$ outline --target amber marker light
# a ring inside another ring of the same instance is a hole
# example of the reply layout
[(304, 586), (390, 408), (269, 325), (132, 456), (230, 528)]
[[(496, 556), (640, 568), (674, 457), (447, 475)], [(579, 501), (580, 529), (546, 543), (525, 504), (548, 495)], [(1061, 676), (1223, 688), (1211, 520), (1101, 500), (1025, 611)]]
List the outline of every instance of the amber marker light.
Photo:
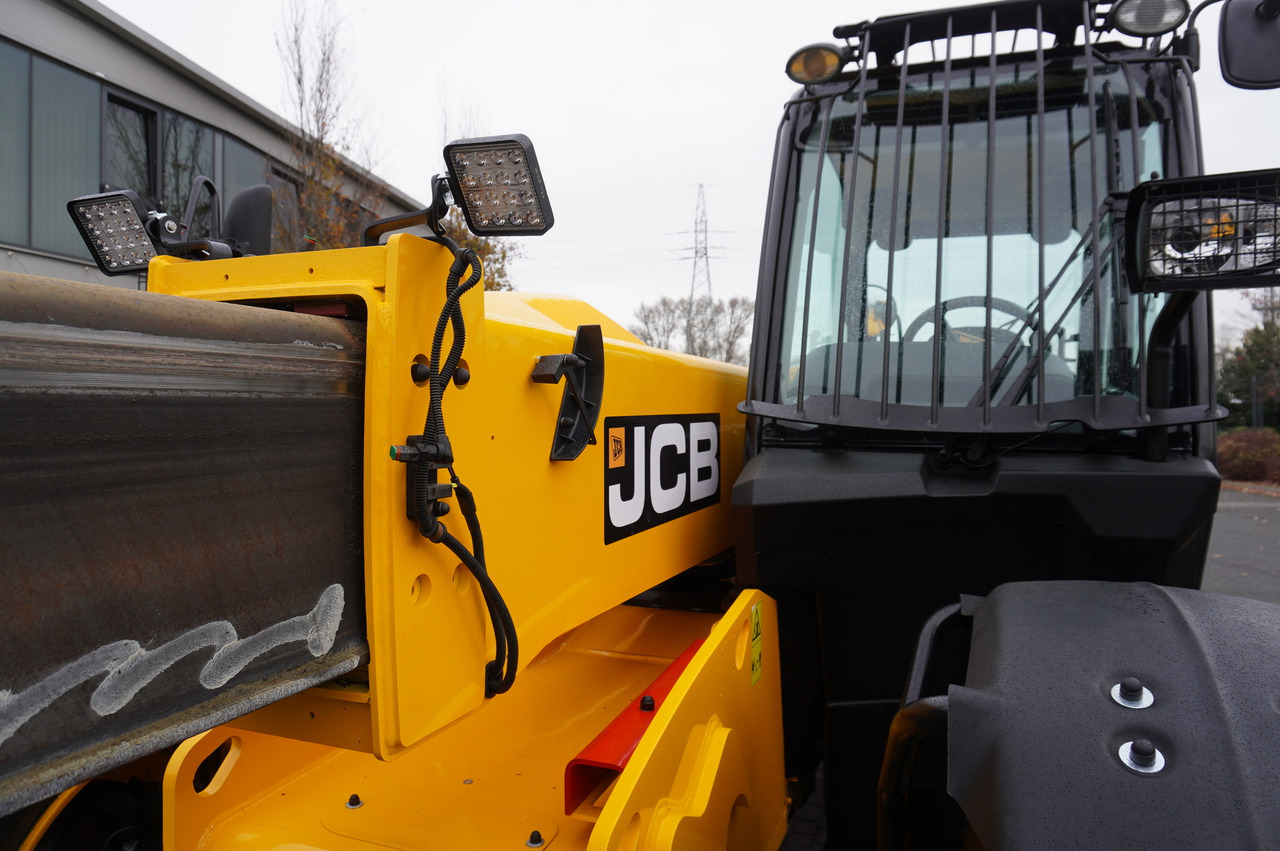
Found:
[(838, 47), (828, 44), (814, 44), (796, 51), (787, 62), (787, 76), (796, 83), (806, 85), (825, 82), (835, 77), (842, 69), (846, 62), (846, 57)]

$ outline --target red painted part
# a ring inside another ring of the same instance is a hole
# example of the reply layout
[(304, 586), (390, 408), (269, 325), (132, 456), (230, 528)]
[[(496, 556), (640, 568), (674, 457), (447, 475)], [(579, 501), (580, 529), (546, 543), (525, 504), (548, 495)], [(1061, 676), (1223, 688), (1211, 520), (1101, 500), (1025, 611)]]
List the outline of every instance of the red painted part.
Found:
[[(700, 639), (695, 641), (678, 657), (572, 760), (567, 764), (565, 774), (565, 815), (571, 814), (598, 788), (605, 777), (620, 773), (625, 767), (656, 713), (704, 641)], [(641, 709), (642, 701), (646, 696), (654, 698), (654, 708), (648, 711)]]

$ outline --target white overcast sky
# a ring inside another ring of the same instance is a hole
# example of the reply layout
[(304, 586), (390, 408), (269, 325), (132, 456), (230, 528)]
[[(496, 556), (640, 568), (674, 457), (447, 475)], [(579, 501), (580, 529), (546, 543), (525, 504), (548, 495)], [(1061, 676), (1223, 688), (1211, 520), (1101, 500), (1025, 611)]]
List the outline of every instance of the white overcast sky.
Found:
[[(716, 296), (753, 296), (774, 138), (782, 105), (797, 88), (783, 74), (786, 59), (800, 46), (831, 40), (832, 27), (882, 15), (963, 3), (808, 0), (803, 3), (743, 3), (724, 0), (649, 0), (645, 3), (394, 0), (332, 0), (341, 28), (351, 109), (372, 149), (372, 170), (424, 204), (429, 198), (429, 177), (443, 169), (444, 122), (475, 135), (525, 132), (535, 144), (555, 214), (555, 227), (545, 236), (524, 240), (527, 256), (512, 267), (513, 281), (521, 291), (562, 293), (585, 299), (626, 325), (639, 304), (662, 295), (687, 296), (692, 280), (697, 186), (705, 186), (711, 285)], [(102, 0), (104, 4), (240, 91), (281, 115), (289, 115), (282, 65), (274, 40), (285, 17), (286, 0)], [(1210, 7), (1199, 17), (1204, 68), (1197, 76), (1209, 172), (1280, 166), (1280, 91), (1244, 92), (1226, 86), (1217, 71), (1217, 7)], [(1237, 295), (1219, 301), (1219, 326), (1254, 325)]]

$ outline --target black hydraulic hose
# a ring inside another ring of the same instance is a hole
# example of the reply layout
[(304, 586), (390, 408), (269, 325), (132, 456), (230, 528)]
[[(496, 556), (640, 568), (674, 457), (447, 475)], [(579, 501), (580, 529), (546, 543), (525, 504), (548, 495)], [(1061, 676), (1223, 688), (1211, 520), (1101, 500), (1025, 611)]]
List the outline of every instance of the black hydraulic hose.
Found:
[[(420, 533), (431, 541), (444, 544), (468, 569), (479, 585), (488, 611), (495, 642), (495, 658), (485, 665), (485, 698), (508, 691), (513, 684), (518, 664), (518, 645), (514, 622), (509, 609), (485, 567), (484, 546), (473, 493), (458, 478), (452, 467), (452, 453), (445, 430), (442, 406), (443, 395), (460, 362), (465, 343), (465, 325), (459, 299), (482, 278), (482, 264), (476, 252), (450, 244), (454, 257), (446, 282), (444, 303), (436, 325), (429, 361), (429, 405), (422, 436), (424, 444), (435, 455), (427, 460), (436, 466), (418, 471), (414, 496)], [(439, 469), (447, 469), (472, 541), (473, 552), (449, 532), (433, 510), (437, 506), (431, 491)], [(445, 331), (452, 326), (453, 338), (443, 365), (441, 361)], [(464, 283), (461, 278), (469, 268), (470, 273)]]
[(472, 540), (472, 551), (479, 562), (485, 563), (483, 539), (477, 513), (473, 492), (460, 481), (450, 467), (451, 480), (455, 488), (455, 492)]
[[(446, 285), (446, 301), (439, 318), (433, 339), (430, 361), (430, 379), (431, 399), (427, 422), (424, 427), (424, 435), (430, 438), (443, 431), (442, 396), (455, 371), (465, 344), (465, 327), (459, 302), (461, 297), (478, 283), (482, 274), (482, 267), (478, 256), (469, 249), (461, 249), (457, 254), (451, 267)], [(454, 336), (444, 364), (439, 364), (445, 329), (452, 324)], [(468, 267), (473, 271), (465, 283), (459, 285), (462, 274)]]
[[(482, 566), (486, 564), (482, 534), (473, 493), (456, 475), (450, 467), (450, 475), (461, 510), (471, 538), (471, 550), (475, 558)], [(507, 636), (505, 632), (497, 629), (499, 622), (499, 614), (492, 600), (486, 595), (485, 600), (491, 621), (495, 628), (495, 661), (500, 661), (505, 657)], [(514, 631), (510, 634), (514, 639)]]
[(514, 681), (518, 660), (518, 647), (513, 620), (509, 610), (495, 585), (484, 567), (462, 543), (446, 530), (439, 540), (455, 554), (470, 571), (480, 586), (483, 594), (492, 611), (498, 616), (492, 620), (496, 641), (502, 641), (498, 636), (499, 629), (506, 636), (505, 652), (486, 666), (486, 697), (507, 692)]
[[(429, 364), (429, 386), (430, 400), (423, 431), (424, 442), (428, 446), (437, 446), (446, 442), (442, 408), (443, 395), (460, 359), (465, 342), (465, 330), (459, 299), (481, 279), (482, 267), (478, 256), (469, 249), (458, 249), (446, 283), (446, 299), (434, 333)], [(431, 475), (418, 475), (414, 496), (420, 534), (434, 541), (439, 520), (431, 512), (429, 489), (434, 483)], [(451, 323), (454, 330), (454, 337), (444, 366), (439, 365), (445, 330)], [(458, 283), (467, 267), (473, 272), (460, 287)]]

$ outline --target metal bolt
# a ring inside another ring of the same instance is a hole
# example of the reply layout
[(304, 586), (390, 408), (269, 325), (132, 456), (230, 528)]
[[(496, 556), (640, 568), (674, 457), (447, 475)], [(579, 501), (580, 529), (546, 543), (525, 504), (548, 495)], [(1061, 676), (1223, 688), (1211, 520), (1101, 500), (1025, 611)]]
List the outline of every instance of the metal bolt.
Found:
[(1163, 770), (1166, 764), (1165, 756), (1147, 739), (1138, 739), (1133, 741), (1122, 744), (1119, 749), (1118, 756), (1127, 767), (1141, 773), (1148, 774), (1154, 774)]
[(1155, 764), (1157, 751), (1155, 747), (1149, 740), (1143, 739), (1138, 739), (1133, 742), (1131, 746), (1130, 753), (1133, 762), (1144, 767), (1149, 767)]
[(1129, 676), (1124, 678), (1118, 683), (1112, 686), (1110, 694), (1114, 701), (1124, 707), (1134, 709), (1146, 709), (1154, 703), (1154, 695), (1137, 677)]
[(541, 848), (545, 843), (541, 833), (537, 830), (533, 830), (531, 833), (529, 838), (526, 843), (526, 846), (530, 848)]
[(641, 700), (640, 709), (643, 712), (653, 712), (656, 706), (654, 698), (650, 695), (644, 695)]
[(170, 234), (175, 234), (178, 230), (178, 224), (172, 219), (168, 219), (164, 221), (163, 226), (166, 232)]
[(363, 803), (358, 794), (352, 792), (346, 805), (350, 809), (354, 809), (362, 807)]

